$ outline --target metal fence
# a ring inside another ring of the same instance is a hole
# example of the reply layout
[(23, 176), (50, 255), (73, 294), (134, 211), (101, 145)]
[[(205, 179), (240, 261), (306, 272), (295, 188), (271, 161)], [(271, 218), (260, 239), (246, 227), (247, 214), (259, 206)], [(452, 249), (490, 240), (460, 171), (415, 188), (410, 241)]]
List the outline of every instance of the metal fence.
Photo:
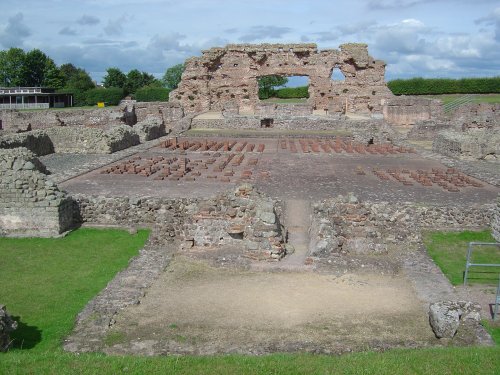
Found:
[(474, 246), (496, 246), (500, 248), (500, 243), (495, 243), (473, 242), (469, 242), (468, 248), (467, 251), (466, 266), (464, 276), (464, 287), (467, 283), (467, 280), (470, 266), (471, 267), (477, 266), (484, 267), (500, 267), (500, 264), (484, 263), (474, 263), (471, 261), (473, 249)]

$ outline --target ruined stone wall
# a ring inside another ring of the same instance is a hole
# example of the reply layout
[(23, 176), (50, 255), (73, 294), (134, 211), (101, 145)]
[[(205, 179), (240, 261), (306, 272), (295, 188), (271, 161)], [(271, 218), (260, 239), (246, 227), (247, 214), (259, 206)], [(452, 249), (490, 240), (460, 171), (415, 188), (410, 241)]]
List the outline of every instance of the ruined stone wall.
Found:
[(132, 127), (125, 125), (120, 125), (102, 129), (98, 128), (80, 127), (55, 127), (45, 130), (52, 142), (56, 153), (112, 153), (136, 145), (140, 143), (139, 135), (137, 135)]
[(141, 143), (151, 140), (156, 139), (165, 135), (166, 133), (164, 122), (160, 119), (158, 117), (150, 115), (144, 119), (133, 126), (133, 130), (139, 137)]
[[(259, 102), (257, 77), (272, 75), (292, 76), (296, 75), (309, 77), (309, 96), (308, 103), (312, 108), (320, 110), (329, 109), (331, 102), (348, 103), (348, 112), (382, 112), (381, 100), (393, 96), (384, 81), (385, 63), (369, 56), (366, 44), (345, 44), (340, 46), (340, 50), (318, 50), (316, 44), (273, 44), (245, 45), (229, 45), (223, 48), (214, 48), (204, 51), (202, 57), (195, 57), (187, 60), (185, 70), (178, 88), (170, 93), (170, 101), (180, 103), (186, 112), (221, 111), (228, 102), (235, 102), (239, 108), (239, 113), (253, 112)], [(339, 68), (345, 77), (345, 81), (332, 81), (331, 76), (334, 68)]]
[(26, 148), (38, 156), (48, 155), (49, 154), (54, 153), (54, 146), (51, 139), (49, 137), (43, 130), (37, 130), (23, 133), (17, 133), (7, 134), (3, 136), (0, 136), (0, 149), (8, 149), (22, 147)]
[(416, 97), (400, 96), (402, 97), (394, 97), (384, 101), (383, 112), (385, 120), (392, 125), (413, 125), (417, 122), (440, 118), (443, 113), (441, 101)]
[(177, 238), (183, 240), (186, 246), (205, 246), (238, 245), (246, 249), (246, 256), (258, 259), (278, 259), (284, 255), (283, 240), (279, 216), (275, 211), (275, 202), (253, 190), (251, 186), (245, 185), (233, 192), (222, 194), (212, 198), (202, 199), (189, 198), (173, 199), (144, 197), (138, 198), (90, 196), (80, 194), (73, 196), (75, 216), (78, 222), (95, 224), (135, 226), (140, 225), (161, 226), (161, 230), (173, 239)]
[(488, 227), (493, 215), (494, 205), (452, 206), (423, 206), (410, 203), (402, 204), (363, 202), (359, 201), (355, 196), (350, 195), (320, 202), (313, 206), (311, 233), (310, 254), (316, 256), (327, 256), (331, 254), (355, 254), (386, 253), (391, 245), (397, 245), (417, 243), (421, 240), (420, 233), (421, 229), (442, 230), (449, 230), (478, 229)]
[(443, 131), (436, 135), (433, 142), (433, 151), (451, 157), (464, 160), (486, 160), (494, 162), (500, 162), (500, 132), (495, 132), (480, 130), (472, 132), (465, 132)]
[(302, 116), (309, 116), (313, 114), (312, 106), (305, 104), (286, 104), (264, 103), (258, 103), (255, 108), (255, 115), (263, 117), (270, 117), (274, 118), (279, 117)]
[(137, 122), (142, 122), (148, 117), (156, 117), (162, 120), (166, 124), (168, 124), (181, 119), (184, 117), (184, 111), (179, 103), (159, 102), (137, 102), (133, 104)]
[(47, 177), (45, 169), (33, 153), (25, 148), (15, 148), (13, 149), (0, 149), (0, 236), (15, 236), (22, 237), (26, 236), (47, 237), (58, 235), (71, 227), (73, 214), (71, 200)]
[(500, 104), (478, 103), (470, 103), (472, 104), (463, 105), (453, 110), (453, 111), (450, 115), (450, 122), (455, 125), (456, 130), (465, 132), (469, 131), (482, 130), (497, 132), (500, 132)]
[(496, 203), (494, 206), (491, 224), (492, 234), (494, 238), (495, 238), (497, 242), (500, 242), (500, 194), (497, 199)]
[(430, 120), (419, 122), (412, 126), (410, 130), (407, 135), (407, 138), (413, 140), (434, 140), (437, 134), (442, 131), (446, 130), (450, 130), (453, 126), (450, 122), (443, 122)]
[(62, 110), (51, 109), (47, 110), (20, 111), (18, 110), (1, 110), (0, 118), (2, 118), (3, 128), (7, 131), (15, 132), (49, 128), (57, 126), (79, 127), (83, 126), (90, 127), (102, 127), (114, 125), (118, 125), (126, 123), (132, 125), (129, 120), (131, 113), (127, 112), (126, 107), (120, 106), (115, 107), (88, 109), (69, 108)]

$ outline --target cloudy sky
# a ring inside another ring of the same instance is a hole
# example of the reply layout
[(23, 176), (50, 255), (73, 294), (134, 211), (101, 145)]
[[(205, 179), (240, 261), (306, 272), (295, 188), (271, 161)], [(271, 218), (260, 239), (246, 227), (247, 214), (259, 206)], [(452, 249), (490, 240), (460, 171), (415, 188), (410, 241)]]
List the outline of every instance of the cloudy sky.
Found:
[(200, 55), (201, 50), (230, 43), (247, 43), (316, 42), (321, 49), (334, 48), (345, 42), (363, 42), (368, 44), (371, 55), (388, 63), (386, 79), (414, 77), (464, 77), (500, 75), (500, 4), (498, 0), (255, 0), (248, 1), (230, 0), (78, 0), (0, 0), (0, 49), (19, 47), (26, 50), (39, 48), (60, 64), (70, 62), (87, 70), (95, 80), (100, 81), (106, 69), (113, 66), (126, 71), (136, 68), (161, 76), (167, 68), (191, 56)]

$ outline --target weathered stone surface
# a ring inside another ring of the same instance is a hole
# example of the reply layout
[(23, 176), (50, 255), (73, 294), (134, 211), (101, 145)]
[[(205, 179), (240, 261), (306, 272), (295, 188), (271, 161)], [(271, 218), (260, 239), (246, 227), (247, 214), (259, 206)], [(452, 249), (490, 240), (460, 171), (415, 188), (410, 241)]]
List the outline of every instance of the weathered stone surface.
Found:
[(375, 254), (386, 253), (390, 244), (417, 244), (420, 240), (420, 232), (422, 228), (458, 229), (487, 227), (492, 220), (494, 205), (470, 206), (466, 208), (457, 206), (437, 206), (407, 203), (394, 205), (389, 202), (377, 202), (359, 201), (354, 195), (347, 195), (324, 201), (318, 202), (313, 205), (313, 215), (310, 232), (311, 242), (309, 246), (309, 254), (320, 257), (335, 254)]
[(498, 196), (496, 204), (494, 208), (494, 212), (492, 216), (491, 226), (492, 230), (492, 234), (494, 238), (495, 238), (497, 242), (500, 242), (500, 195)]
[(15, 148), (11, 149), (0, 149), (0, 236), (34, 236), (41, 237), (58, 235), (72, 226), (73, 218), (72, 204), (70, 199), (47, 177), (45, 168), (31, 151), (24, 148)]
[(442, 116), (443, 111), (441, 101), (423, 98), (402, 96), (400, 97), (394, 97), (384, 101), (384, 105), (383, 110), (384, 118), (390, 125), (412, 125), (418, 122), (432, 119), (436, 119)]
[[(232, 103), (231, 113), (253, 113), (259, 101), (257, 77), (269, 75), (279, 75), (288, 76), (297, 75), (309, 77), (309, 96), (308, 105), (317, 110), (326, 110), (333, 108), (332, 103), (342, 103), (338, 108), (339, 112), (345, 111), (352, 112), (382, 112), (381, 99), (393, 96), (384, 83), (385, 63), (369, 56), (366, 44), (345, 44), (340, 46), (340, 50), (318, 50), (316, 44), (272, 44), (244, 45), (228, 45), (222, 49), (218, 47), (203, 51), (202, 57), (195, 57), (187, 60), (185, 70), (178, 88), (170, 93), (170, 101), (180, 103), (186, 112), (201, 112), (211, 110), (222, 111), (228, 103)], [(331, 76), (334, 68), (339, 68), (345, 77), (345, 81), (332, 81)]]
[(472, 132), (464, 132), (442, 131), (434, 138), (433, 147), (433, 151), (438, 152), (444, 155), (465, 160), (479, 160), (500, 161), (500, 131), (477, 130)]
[(17, 322), (13, 320), (6, 310), (5, 306), (0, 304), (0, 352), (6, 352), (9, 348), (11, 344), (10, 335), (11, 332), (17, 329)]
[(152, 115), (148, 115), (143, 121), (139, 122), (135, 125), (133, 127), (134, 132), (138, 135), (141, 143), (158, 138), (162, 136), (166, 135), (165, 127), (164, 123), (162, 119), (156, 116)]
[(461, 325), (466, 326), (468, 325), (472, 327), (479, 325), (481, 318), (480, 314), (481, 306), (472, 302), (464, 301), (444, 301), (430, 304), (429, 311), (429, 322), (437, 338), (454, 338)]

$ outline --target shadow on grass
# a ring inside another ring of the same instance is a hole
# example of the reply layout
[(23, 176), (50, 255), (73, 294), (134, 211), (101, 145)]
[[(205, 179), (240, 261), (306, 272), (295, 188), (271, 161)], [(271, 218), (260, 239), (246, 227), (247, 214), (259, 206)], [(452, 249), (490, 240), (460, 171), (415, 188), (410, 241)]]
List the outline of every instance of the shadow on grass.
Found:
[(18, 323), (18, 327), (15, 331), (11, 332), (10, 337), (13, 342), (10, 349), (31, 349), (35, 347), (42, 339), (42, 331), (38, 327), (34, 326), (30, 326), (26, 324), (21, 321), (19, 316), (13, 316), (12, 318)]

